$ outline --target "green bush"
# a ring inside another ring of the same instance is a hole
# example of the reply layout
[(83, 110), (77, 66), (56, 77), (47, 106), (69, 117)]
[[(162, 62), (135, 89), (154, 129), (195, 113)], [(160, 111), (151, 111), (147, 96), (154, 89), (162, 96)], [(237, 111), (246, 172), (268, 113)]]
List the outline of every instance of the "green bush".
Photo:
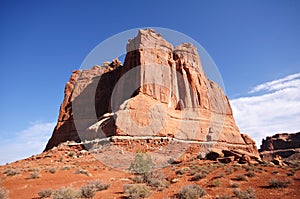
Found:
[(4, 188), (0, 187), (0, 199), (8, 199), (8, 191)]
[(146, 174), (150, 171), (153, 165), (153, 163), (150, 155), (145, 153), (137, 153), (134, 160), (131, 164), (129, 168), (130, 171), (135, 174), (145, 175)]
[(256, 197), (254, 190), (251, 187), (249, 188), (245, 191), (243, 191), (238, 189), (234, 190), (234, 195), (239, 199), (255, 199)]
[(125, 194), (129, 195), (128, 196), (128, 198), (133, 199), (147, 198), (151, 193), (149, 189), (144, 185), (134, 184), (132, 185), (126, 185), (124, 186), (124, 190)]
[(48, 189), (44, 189), (46, 190), (41, 190), (38, 194), (40, 198), (48, 198), (52, 195), (53, 191), (54, 190)]
[(52, 194), (52, 198), (55, 199), (73, 199), (80, 198), (80, 193), (76, 190), (70, 187), (66, 187), (68, 188), (62, 188), (58, 190), (57, 190)]
[(289, 186), (290, 182), (291, 181), (285, 180), (283, 180), (275, 179), (274, 178), (270, 180), (269, 183), (269, 187), (272, 188), (285, 188)]
[(206, 193), (205, 189), (199, 186), (200, 185), (187, 185), (183, 187), (180, 191), (178, 195), (180, 199), (197, 199), (204, 196)]

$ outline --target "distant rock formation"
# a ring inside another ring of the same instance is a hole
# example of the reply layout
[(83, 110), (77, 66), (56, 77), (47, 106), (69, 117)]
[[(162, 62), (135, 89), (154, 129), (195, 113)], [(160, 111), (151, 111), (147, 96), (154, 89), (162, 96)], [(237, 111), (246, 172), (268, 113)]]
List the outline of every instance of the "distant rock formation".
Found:
[(286, 158), (296, 153), (300, 153), (300, 132), (296, 133), (284, 133), (278, 134), (271, 136), (269, 136), (262, 140), (262, 144), (260, 147), (259, 151), (263, 159), (268, 160), (270, 160), (278, 155), (284, 158)]
[(117, 59), (102, 66), (95, 66), (88, 70), (75, 70), (65, 88), (65, 96), (61, 106), (57, 124), (45, 150), (49, 149), (67, 140), (80, 141), (111, 136), (145, 136), (168, 137), (183, 140), (195, 141), (212, 145), (216, 144), (223, 149), (235, 149), (244, 150), (258, 157), (258, 152), (254, 141), (248, 136), (240, 133), (233, 117), (232, 110), (227, 97), (217, 84), (206, 77), (196, 48), (191, 44), (184, 43), (175, 47), (164, 39), (161, 35), (150, 29), (139, 31), (136, 37), (128, 41), (126, 58), (123, 66)]

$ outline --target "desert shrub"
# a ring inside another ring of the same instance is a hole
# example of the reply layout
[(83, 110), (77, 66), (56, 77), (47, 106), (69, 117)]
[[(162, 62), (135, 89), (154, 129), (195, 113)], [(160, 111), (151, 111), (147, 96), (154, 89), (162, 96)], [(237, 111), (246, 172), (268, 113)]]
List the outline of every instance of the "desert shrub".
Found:
[(124, 188), (125, 195), (126, 193), (128, 196), (128, 198), (134, 199), (145, 198), (149, 196), (150, 196), (151, 192), (150, 191), (147, 187), (148, 186), (135, 184), (133, 185), (125, 185)]
[(145, 179), (144, 180), (144, 176), (139, 175), (135, 175), (132, 179), (134, 183), (144, 183)]
[(66, 187), (68, 188), (62, 188), (53, 192), (52, 197), (54, 199), (73, 199), (80, 198), (80, 196), (81, 194), (76, 190), (70, 187)]
[(254, 190), (250, 187), (245, 191), (244, 191), (237, 189), (234, 190), (234, 195), (239, 199), (255, 199), (256, 197)]
[(237, 188), (241, 185), (238, 183), (233, 183), (229, 185), (231, 186), (229, 187), (233, 188)]
[(44, 189), (46, 190), (40, 190), (42, 191), (38, 192), (39, 197), (42, 198), (49, 198), (52, 194), (53, 190), (49, 189)]
[(75, 152), (71, 151), (69, 154), (69, 157), (73, 157), (71, 158), (75, 157)]
[(275, 175), (279, 173), (280, 172), (276, 170), (271, 173)]
[(211, 186), (214, 187), (219, 187), (221, 185), (221, 181), (220, 180), (216, 180), (212, 182)]
[(182, 175), (186, 173), (186, 170), (184, 169), (180, 169), (175, 172), (177, 176), (178, 175)]
[(191, 177), (190, 180), (191, 181), (197, 181), (206, 177), (208, 175), (204, 173), (200, 174), (197, 174)]
[(247, 181), (248, 180), (247, 176), (243, 175), (244, 174), (240, 174), (236, 176), (235, 180), (242, 181)]
[(131, 164), (129, 170), (135, 174), (143, 174), (141, 175), (148, 173), (151, 169), (153, 165), (152, 160), (150, 155), (145, 153), (137, 153), (134, 160)]
[(290, 182), (291, 181), (285, 180), (283, 180), (275, 179), (274, 178), (270, 180), (269, 183), (269, 187), (272, 188), (285, 188), (289, 186)]
[(292, 169), (288, 171), (290, 172), (287, 173), (287, 176), (294, 176), (296, 172), (296, 169)]
[(30, 179), (36, 179), (41, 177), (40, 173), (38, 171), (34, 171), (30, 173)]
[(92, 187), (95, 191), (100, 191), (108, 189), (110, 186), (111, 185), (107, 183), (103, 183), (99, 181), (90, 181), (88, 185), (88, 186)]
[(255, 175), (255, 173), (253, 171), (249, 170), (246, 175), (246, 176), (250, 177), (254, 177)]
[(95, 196), (95, 192), (96, 192), (94, 188), (92, 186), (86, 185), (88, 186), (84, 186), (80, 188), (80, 197), (83, 198), (91, 198)]
[(66, 166), (63, 166), (62, 165), (61, 170), (70, 170), (71, 168), (71, 166), (69, 165), (64, 165)]
[(5, 174), (7, 176), (13, 176), (21, 173), (20, 172), (18, 169), (7, 169), (2, 173)]
[(8, 199), (8, 191), (4, 188), (0, 187), (0, 199)]
[(168, 181), (155, 178), (153, 178), (148, 181), (148, 185), (154, 188), (159, 191), (163, 191), (164, 189), (169, 187), (169, 183)]
[(53, 167), (51, 168), (49, 168), (48, 171), (49, 172), (53, 174), (56, 173), (57, 169), (58, 168)]
[(226, 169), (225, 167), (225, 171), (226, 175), (228, 175), (232, 174), (233, 170), (232, 172), (233, 169), (231, 167), (227, 167)]
[(81, 174), (85, 175), (90, 176), (90, 175), (87, 170), (79, 169), (75, 171), (75, 174)]
[(228, 195), (224, 195), (220, 196), (218, 194), (215, 199), (232, 199), (232, 196)]
[(201, 187), (198, 185), (187, 185), (183, 187), (180, 191), (178, 195), (180, 199), (197, 199), (204, 196), (206, 193), (205, 189)]

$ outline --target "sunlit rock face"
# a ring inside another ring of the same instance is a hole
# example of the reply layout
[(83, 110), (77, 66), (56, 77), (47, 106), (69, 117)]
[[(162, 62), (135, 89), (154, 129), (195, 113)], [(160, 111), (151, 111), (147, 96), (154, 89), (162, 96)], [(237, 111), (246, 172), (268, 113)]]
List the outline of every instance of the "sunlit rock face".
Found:
[(68, 140), (80, 141), (111, 136), (131, 136), (136, 137), (145, 136), (169, 137), (183, 140), (196, 141), (200, 143), (217, 143), (224, 148), (236, 148), (244, 150), (258, 156), (257, 150), (254, 142), (249, 136), (241, 134), (234, 120), (231, 107), (227, 97), (220, 86), (206, 77), (196, 48), (191, 44), (184, 43), (175, 47), (153, 30), (148, 29), (139, 31), (137, 36), (128, 41), (126, 57), (123, 66), (118, 60), (114, 60), (110, 63), (106, 63), (102, 66), (95, 66), (88, 70), (82, 71), (78, 70), (74, 71), (66, 85), (64, 101), (61, 106), (57, 125), (54, 130), (53, 134), (47, 145), (46, 150)]

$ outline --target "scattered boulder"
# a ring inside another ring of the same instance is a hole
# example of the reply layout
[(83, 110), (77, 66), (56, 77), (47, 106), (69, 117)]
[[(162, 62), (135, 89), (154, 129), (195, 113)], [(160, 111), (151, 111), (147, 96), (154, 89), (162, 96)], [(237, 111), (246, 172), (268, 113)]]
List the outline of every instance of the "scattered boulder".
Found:
[(209, 160), (214, 160), (214, 161), (218, 159), (216, 158), (220, 158), (224, 156), (224, 154), (223, 154), (221, 149), (214, 149), (212, 150), (206, 154), (206, 159)]
[(243, 164), (250, 163), (251, 159), (248, 155), (244, 154), (243, 154), (241, 158), (240, 158), (238, 162), (239, 164)]

